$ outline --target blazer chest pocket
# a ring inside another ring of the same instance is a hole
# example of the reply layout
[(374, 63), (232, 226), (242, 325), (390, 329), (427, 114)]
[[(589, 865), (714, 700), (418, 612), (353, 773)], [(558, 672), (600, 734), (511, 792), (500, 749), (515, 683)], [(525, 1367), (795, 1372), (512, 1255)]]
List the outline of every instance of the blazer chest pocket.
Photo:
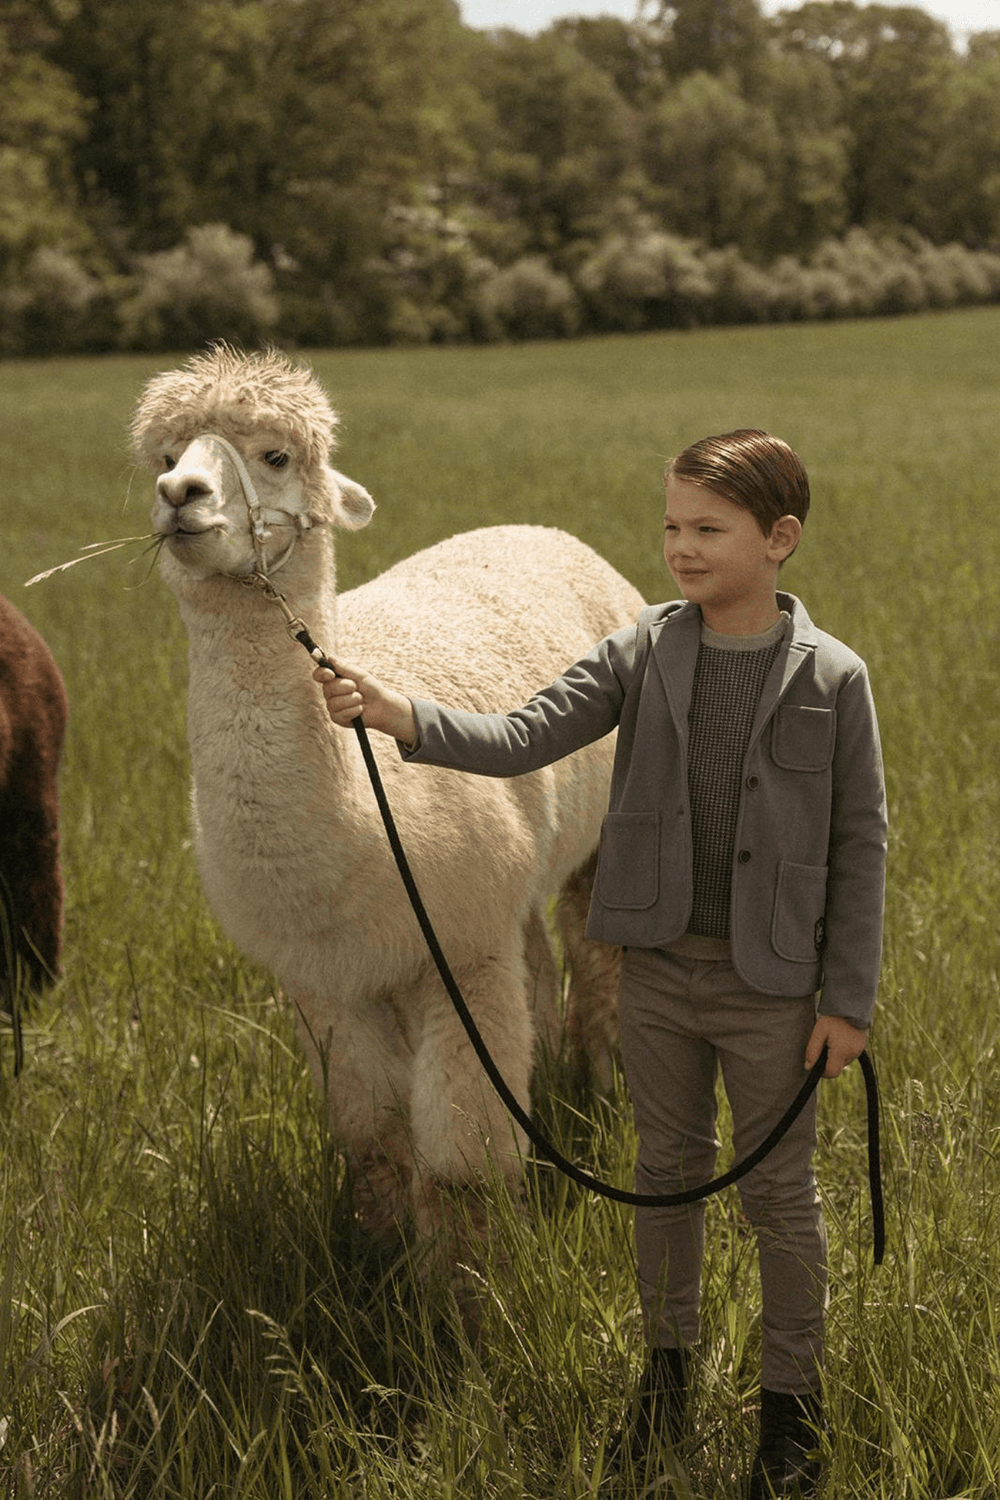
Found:
[(597, 894), (603, 906), (614, 909), (646, 909), (656, 904), (659, 892), (659, 813), (651, 812), (635, 814), (607, 814), (602, 825), (596, 881)]
[(779, 707), (773, 721), (771, 736), (771, 756), (775, 764), (783, 769), (805, 772), (817, 772), (827, 770), (832, 764), (836, 732), (836, 710), (787, 704)]

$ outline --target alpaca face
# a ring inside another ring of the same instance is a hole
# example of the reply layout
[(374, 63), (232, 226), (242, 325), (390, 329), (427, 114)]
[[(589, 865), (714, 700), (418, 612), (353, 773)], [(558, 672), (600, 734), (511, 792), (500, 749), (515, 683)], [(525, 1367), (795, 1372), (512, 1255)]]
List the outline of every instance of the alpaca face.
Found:
[[(228, 445), (211, 434), (204, 434), (164, 446), (152, 515), (153, 530), (165, 538), (166, 553), (189, 575), (204, 578), (218, 573), (245, 577), (258, 565), (252, 537), (251, 496)], [(261, 510), (264, 548), (270, 565), (295, 541), (299, 529), (309, 526), (304, 487), (294, 459), (282, 442), (281, 433), (277, 430), (259, 432), (252, 441), (235, 444)]]
[(221, 343), (178, 370), (157, 374), (145, 386), (132, 419), (134, 456), (157, 475), (153, 528), (163, 539), (163, 570), (168, 581), (203, 579), (219, 573), (242, 578), (261, 566), (260, 549), (269, 570), (290, 554), (300, 533), (321, 522), (354, 530), (369, 523), (375, 505), (365, 489), (328, 466), (338, 418), (311, 372), (274, 350), (245, 355)]

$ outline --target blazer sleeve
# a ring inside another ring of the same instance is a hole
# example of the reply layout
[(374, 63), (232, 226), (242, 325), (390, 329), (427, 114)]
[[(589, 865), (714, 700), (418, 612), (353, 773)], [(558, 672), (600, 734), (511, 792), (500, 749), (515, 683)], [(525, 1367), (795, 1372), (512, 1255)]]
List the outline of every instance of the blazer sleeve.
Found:
[(416, 699), (412, 703), (419, 741), (411, 750), (401, 745), (400, 752), (405, 761), (453, 768), (491, 777), (511, 777), (537, 770), (612, 732), (617, 726), (634, 665), (637, 629), (632, 625), (602, 640), (591, 652), (567, 669), (553, 684), (535, 694), (527, 704), (506, 714), (479, 714), (445, 708), (437, 703)]
[(875, 707), (863, 663), (847, 679), (838, 696), (825, 927), (820, 1013), (843, 1016), (861, 1028), (870, 1025), (877, 995), (881, 957), (887, 845), (887, 814), (883, 767)]

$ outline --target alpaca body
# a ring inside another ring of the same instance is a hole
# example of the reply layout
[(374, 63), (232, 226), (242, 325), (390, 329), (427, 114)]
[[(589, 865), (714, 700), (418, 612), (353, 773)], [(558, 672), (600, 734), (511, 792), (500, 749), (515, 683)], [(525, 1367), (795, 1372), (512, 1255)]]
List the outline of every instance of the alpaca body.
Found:
[[(271, 969), (295, 1005), (301, 1037), (338, 1133), (368, 1191), (368, 1216), (377, 1221), (401, 1217), (407, 1201), (427, 1229), (440, 1217), (432, 1183), (470, 1181), (490, 1158), (512, 1182), (520, 1171), (517, 1135), (484, 1075), (430, 958), (392, 859), (355, 735), (332, 727), (306, 657), (266, 598), (236, 581), (254, 568), (245, 502), (222, 443), (202, 440), (179, 415), (180, 437), (172, 444), (163, 386), (136, 416), (137, 441), (156, 428), (152, 448), (170, 455), (159, 483), (153, 524), (169, 538), (162, 571), (178, 597), (190, 641), (189, 725), (196, 852), (207, 897), (237, 946)], [(643, 602), (635, 590), (585, 544), (552, 528), (511, 526), (465, 533), (418, 553), (361, 587), (336, 597), (333, 539), (325, 527), (308, 524), (290, 549), (271, 539), (285, 559), (276, 584), (330, 657), (364, 664), (406, 693), (492, 711), (519, 705), (608, 633), (634, 619)], [(560, 917), (567, 954), (581, 950), (588, 882), (580, 875), (596, 848), (610, 777), (613, 737), (533, 775), (498, 781), (404, 765), (393, 743), (373, 735), (373, 749), (413, 872), (445, 954), (488, 1046), (517, 1096), (527, 1105), (535, 1011), (550, 1025), (557, 975), (544, 921), (548, 900), (569, 888)], [(227, 425), (221, 405), (197, 424), (238, 444), (274, 515), (316, 510), (316, 477), (272, 419), (265, 439), (294, 455), (283, 495), (244, 432)], [(576, 1033), (598, 1038), (600, 1072), (615, 1038), (615, 962), (606, 955), (572, 1003), (601, 1015)], [(364, 524), (373, 509), (364, 491), (335, 475), (326, 492), (342, 525)]]
[(7, 1004), (19, 977), (31, 990), (41, 990), (58, 972), (63, 894), (60, 870), (57, 773), (67, 718), (67, 702), (62, 678), (50, 651), (40, 635), (6, 598), (0, 597), (0, 1003)]

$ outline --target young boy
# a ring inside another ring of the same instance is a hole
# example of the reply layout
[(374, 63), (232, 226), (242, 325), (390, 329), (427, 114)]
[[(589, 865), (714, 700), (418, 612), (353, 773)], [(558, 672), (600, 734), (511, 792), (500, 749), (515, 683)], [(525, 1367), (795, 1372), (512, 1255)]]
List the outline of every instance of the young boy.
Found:
[[(625, 946), (620, 1013), (622, 1053), (639, 1136), (636, 1190), (660, 1196), (710, 1179), (717, 1151), (714, 1077), (720, 1067), (731, 1109), (736, 1157), (750, 1152), (770, 1131), (826, 1045), (825, 1077), (834, 1078), (865, 1048), (880, 967), (887, 810), (876, 717), (864, 663), (840, 642), (816, 629), (796, 597), (777, 592), (778, 570), (799, 542), (810, 500), (807, 472), (787, 443), (758, 430), (741, 430), (697, 441), (667, 469), (664, 557), (684, 600), (647, 608), (636, 626), (610, 636), (522, 708), (505, 715), (474, 715), (408, 699), (352, 666), (316, 672), (334, 722), (345, 727), (360, 713), (367, 726), (395, 737), (407, 759), (501, 777), (530, 772), (618, 728), (618, 743), (588, 927), (590, 937)], [(818, 1477), (817, 1438), (827, 1285), (825, 1230), (812, 1166), (816, 1096), (783, 1140), (739, 1185), (744, 1211), (756, 1230), (763, 1300), (761, 1431), (751, 1475), (750, 1500), (811, 1493)], [(637, 1210), (635, 1229), (639, 1287), (649, 1351), (630, 1443), (637, 1460), (663, 1436), (676, 1443), (685, 1435), (691, 1351), (698, 1341), (704, 1206)]]

